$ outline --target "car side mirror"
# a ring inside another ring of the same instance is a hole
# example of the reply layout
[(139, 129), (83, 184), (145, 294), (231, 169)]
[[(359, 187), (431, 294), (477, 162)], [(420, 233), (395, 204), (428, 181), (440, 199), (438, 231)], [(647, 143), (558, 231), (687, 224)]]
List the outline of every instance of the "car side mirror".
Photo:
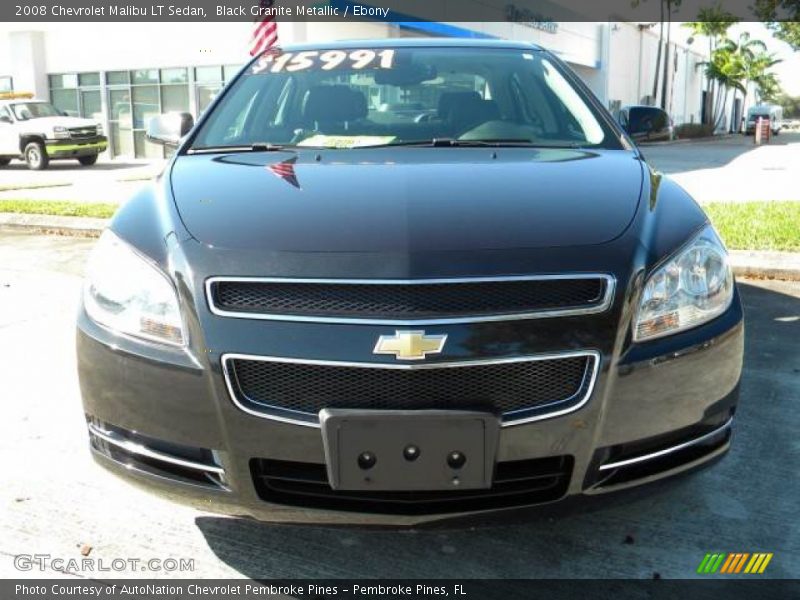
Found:
[(191, 114), (182, 112), (174, 112), (156, 116), (149, 121), (146, 133), (147, 140), (153, 143), (168, 146), (178, 146), (181, 140), (192, 128), (194, 124), (194, 120)]
[(12, 121), (10, 117), (6, 116), (0, 116), (0, 123), (7, 124), (12, 124)]
[(624, 112), (620, 112), (617, 116), (617, 120), (620, 125), (624, 131), (630, 133), (628, 127), (628, 120), (626, 115)]

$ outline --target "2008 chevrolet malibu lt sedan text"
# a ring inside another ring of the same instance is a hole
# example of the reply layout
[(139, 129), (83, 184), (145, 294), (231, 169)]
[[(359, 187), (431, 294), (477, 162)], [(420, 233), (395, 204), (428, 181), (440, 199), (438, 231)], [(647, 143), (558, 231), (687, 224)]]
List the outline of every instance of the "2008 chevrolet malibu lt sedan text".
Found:
[(500, 41), (385, 40), (275, 48), (255, 58), (219, 95), (195, 125), (188, 114), (159, 115), (149, 124), (149, 138), (178, 147), (161, 177), (122, 206), (90, 256), (77, 335), (80, 381), (92, 452), (98, 462), (130, 480), (212, 510), (267, 519), (404, 523), (456, 514), (531, 505), (637, 485), (700, 466), (728, 451), (742, 363), (743, 314), (725, 248), (700, 208), (680, 187), (656, 173), (585, 85), (557, 57), (531, 44)]

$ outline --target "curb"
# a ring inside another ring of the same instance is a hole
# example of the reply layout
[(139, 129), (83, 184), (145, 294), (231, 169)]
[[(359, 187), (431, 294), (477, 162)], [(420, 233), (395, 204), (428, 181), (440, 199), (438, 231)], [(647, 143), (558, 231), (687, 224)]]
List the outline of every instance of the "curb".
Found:
[(0, 227), (22, 231), (80, 237), (99, 237), (100, 233), (107, 227), (109, 219), (82, 217), (75, 217), (32, 214), (0, 213)]
[[(81, 237), (99, 237), (100, 233), (108, 226), (110, 219), (7, 213), (0, 213), (0, 229), (5, 228), (29, 232)], [(800, 252), (753, 251), (745, 250), (731, 250), (730, 255), (730, 262), (735, 276), (765, 279), (774, 279), (794, 281), (800, 281)]]
[(730, 263), (735, 276), (765, 279), (774, 279), (794, 281), (800, 281), (800, 253), (794, 252), (732, 250), (730, 254)]

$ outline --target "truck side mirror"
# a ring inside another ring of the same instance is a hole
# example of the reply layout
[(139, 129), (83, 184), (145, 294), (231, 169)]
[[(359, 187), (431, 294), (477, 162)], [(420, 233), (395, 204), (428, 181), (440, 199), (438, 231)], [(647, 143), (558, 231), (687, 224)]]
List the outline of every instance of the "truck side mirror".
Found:
[(182, 112), (174, 112), (156, 116), (149, 121), (146, 133), (147, 140), (153, 143), (168, 146), (178, 146), (181, 140), (192, 128), (194, 124), (194, 120), (191, 114)]

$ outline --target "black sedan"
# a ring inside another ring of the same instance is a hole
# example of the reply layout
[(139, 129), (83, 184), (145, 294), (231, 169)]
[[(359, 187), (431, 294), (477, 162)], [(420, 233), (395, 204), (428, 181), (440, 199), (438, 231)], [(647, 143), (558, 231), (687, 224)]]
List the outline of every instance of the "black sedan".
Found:
[(99, 463), (124, 477), (211, 510), (275, 520), (410, 522), (449, 515), (551, 502), (573, 495), (602, 493), (659, 479), (708, 463), (728, 451), (742, 363), (743, 317), (726, 250), (702, 210), (680, 187), (652, 170), (622, 129), (574, 73), (548, 51), (529, 44), (501, 41), (386, 40), (275, 48), (257, 57), (223, 90), (195, 126), (189, 114), (162, 115), (150, 123), (149, 138), (178, 148), (161, 177), (122, 206), (90, 257), (77, 336), (79, 372), (92, 453)]

